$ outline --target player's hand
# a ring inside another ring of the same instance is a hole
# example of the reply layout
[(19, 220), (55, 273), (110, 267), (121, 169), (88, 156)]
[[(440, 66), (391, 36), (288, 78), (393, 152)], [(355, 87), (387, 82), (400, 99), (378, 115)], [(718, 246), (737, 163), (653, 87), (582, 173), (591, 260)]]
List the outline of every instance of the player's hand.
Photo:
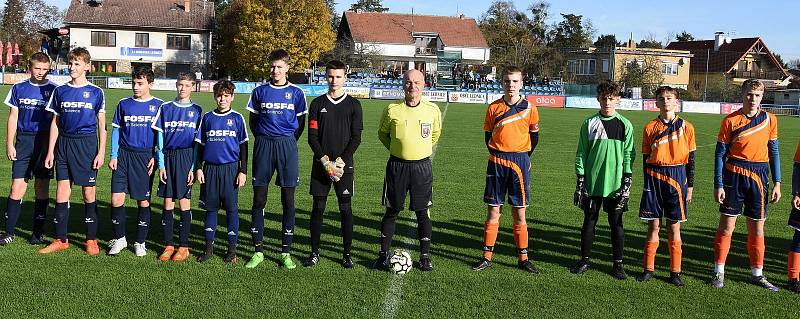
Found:
[(166, 184), (167, 178), (167, 174), (166, 169), (159, 169), (159, 177), (160, 181), (162, 184)]
[(779, 201), (781, 197), (781, 192), (780, 188), (781, 184), (780, 182), (776, 182), (774, 186), (773, 185), (773, 190), (771, 196), (770, 202), (773, 203), (775, 203)]
[(115, 157), (114, 159), (110, 159), (110, 161), (108, 163), (108, 167), (113, 171), (115, 171), (117, 168), (118, 161)]
[(54, 157), (53, 153), (48, 152), (45, 158), (44, 165), (46, 168), (51, 169), (53, 168), (54, 161)]
[[(187, 181), (187, 186), (192, 186), (196, 179), (197, 180), (195, 177), (195, 174), (191, 171), (188, 172)], [(204, 183), (204, 178), (202, 182), (201, 182), (198, 180), (201, 184)], [(199, 170), (202, 174), (202, 170), (198, 169), (198, 172)]]
[(195, 175), (195, 179), (198, 183), (203, 184), (205, 183), (204, 173), (203, 173), (202, 169), (197, 169)]
[(630, 191), (632, 183), (632, 178), (631, 174), (623, 174), (621, 184), (622, 184), (615, 194), (615, 197), (617, 201), (617, 205), (616, 210), (619, 211), (623, 211), (627, 210), (627, 206), (630, 196)]
[(338, 176), (337, 178), (335, 171), (335, 167), (336, 163), (330, 160), (328, 156), (324, 154), (324, 156), (319, 159), (321, 160), (319, 160), (326, 172), (326, 175), (334, 182), (338, 182), (339, 178)]
[(584, 203), (588, 198), (588, 194), (585, 187), (585, 177), (582, 175), (577, 175), (576, 182), (576, 187), (575, 192), (573, 198), (573, 202), (575, 206), (582, 208)]
[(240, 188), (244, 186), (246, 182), (246, 176), (245, 174), (240, 172), (240, 173), (237, 174), (236, 186)]
[(793, 197), (792, 204), (795, 209), (800, 210), (800, 195), (794, 195)]
[(7, 145), (7, 158), (11, 161), (15, 161), (16, 159), (16, 150), (14, 145)]
[(148, 176), (152, 176), (154, 168), (155, 160), (154, 158), (151, 158), (148, 163), (147, 165), (148, 171)]
[(686, 197), (686, 203), (689, 204), (692, 202), (693, 196), (693, 187), (689, 187), (687, 188)]
[(715, 188), (714, 195), (714, 196), (716, 200), (719, 204), (723, 204), (726, 197), (726, 196), (725, 192), (723, 188), (719, 187), (720, 188)]
[(342, 177), (344, 173), (344, 169), (346, 165), (346, 164), (342, 158), (338, 156), (334, 163), (334, 174), (337, 178), (337, 182)]
[(93, 169), (96, 170), (100, 169), (102, 166), (104, 162), (104, 154), (102, 153), (98, 153), (93, 162)]

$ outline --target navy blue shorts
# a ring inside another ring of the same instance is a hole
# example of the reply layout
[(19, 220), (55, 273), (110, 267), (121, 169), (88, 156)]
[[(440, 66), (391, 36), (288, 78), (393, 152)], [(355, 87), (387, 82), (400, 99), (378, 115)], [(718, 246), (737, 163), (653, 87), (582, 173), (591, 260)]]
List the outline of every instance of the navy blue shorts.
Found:
[(484, 197), (484, 201), (487, 205), (494, 206), (501, 206), (505, 201), (507, 196), (509, 204), (514, 207), (527, 207), (529, 203), (530, 191), (529, 187), (530, 173), (530, 156), (526, 153), (507, 153), (497, 152), (489, 155), (486, 174), (486, 179)]
[(352, 167), (345, 169), (345, 172), (338, 182), (333, 182), (327, 175), (327, 173), (318, 160), (314, 160), (312, 164), (310, 183), (310, 195), (315, 196), (328, 196), (332, 185), (338, 198), (347, 197), (352, 197), (354, 193), (354, 176)]
[(55, 169), (57, 181), (68, 180), (77, 185), (87, 187), (91, 187), (96, 185), (97, 170), (94, 170), (92, 166), (95, 158), (98, 152), (98, 144), (96, 134), (78, 135), (62, 134), (58, 138), (55, 153)]
[(686, 203), (687, 183), (686, 170), (684, 165), (677, 166), (649, 166), (645, 167), (644, 184), (640, 205), (639, 217), (648, 220), (665, 218), (669, 220), (682, 222), (687, 220), (687, 208)]
[(257, 136), (254, 143), (252, 167), (253, 175), (253, 187), (267, 186), (274, 173), (277, 172), (277, 178), (275, 184), (280, 187), (295, 187), (299, 184), (298, 161), (298, 152), (297, 143), (294, 136), (280, 137), (275, 137)]
[(120, 147), (117, 159), (118, 162), (116, 170), (112, 172), (111, 185), (111, 193), (124, 193), (129, 194), (131, 198), (138, 201), (145, 200), (150, 200), (153, 179), (157, 169), (154, 167), (154, 173), (149, 176), (147, 166), (150, 160), (153, 159), (153, 151), (149, 149), (136, 149)]
[(48, 150), (49, 136), (49, 132), (30, 133), (18, 131), (16, 135), (15, 150), (16, 148), (16, 160), (12, 162), (12, 179), (23, 179), (28, 180), (32, 178), (43, 179), (52, 179), (54, 170), (45, 168), (44, 161)]
[(157, 195), (162, 198), (183, 199), (190, 199), (192, 187), (187, 185), (189, 172), (192, 171), (192, 167), (194, 160), (194, 148), (186, 148), (184, 149), (170, 149), (164, 150), (165, 169), (167, 174), (166, 183), (161, 183), (159, 180), (159, 185), (157, 191)]
[(406, 193), (409, 193), (410, 197), (409, 209), (414, 212), (429, 208), (432, 204), (432, 185), (433, 177), (431, 160), (427, 158), (420, 160), (403, 160), (393, 156), (387, 161), (384, 183), (382, 204), (387, 207), (400, 211), (404, 209)]
[(200, 185), (200, 207), (208, 211), (218, 211), (221, 203), (228, 214), (234, 213), (238, 213), (238, 188), (236, 185), (236, 180), (238, 173), (238, 162), (234, 162), (228, 164), (218, 165), (206, 163), (203, 168), (205, 183)]
[(793, 207), (792, 208), (789, 216), (788, 225), (797, 231), (800, 231), (800, 210), (798, 210)]
[(743, 161), (729, 160), (724, 164), (723, 175), (723, 188), (725, 192), (725, 200), (720, 206), (719, 210), (721, 214), (732, 216), (738, 216), (744, 207), (744, 215), (750, 219), (759, 220), (765, 220), (767, 217), (767, 207), (769, 199), (769, 193), (768, 189), (769, 185), (769, 168), (768, 163), (747, 162)]

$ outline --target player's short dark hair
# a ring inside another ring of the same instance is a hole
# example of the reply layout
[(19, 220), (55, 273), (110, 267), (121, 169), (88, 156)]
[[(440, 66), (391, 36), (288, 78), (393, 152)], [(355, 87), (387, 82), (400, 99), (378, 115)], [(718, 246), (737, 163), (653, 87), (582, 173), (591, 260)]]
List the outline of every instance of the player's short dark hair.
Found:
[(218, 96), (222, 94), (234, 94), (235, 90), (235, 86), (234, 83), (228, 80), (222, 80), (214, 84), (213, 88), (214, 96)]
[(197, 79), (196, 80), (196, 76), (192, 73), (188, 72), (181, 72), (178, 74), (177, 81), (183, 81), (181, 80), (189, 81), (193, 83), (195, 83)]
[(67, 62), (71, 62), (75, 60), (81, 60), (88, 64), (91, 63), (91, 55), (87, 49), (83, 47), (78, 47), (71, 49), (67, 56)]
[(338, 60), (332, 60), (327, 63), (326, 64), (326, 72), (330, 70), (346, 70), (346, 65), (342, 62)]
[(757, 91), (764, 91), (765, 89), (765, 85), (760, 81), (756, 79), (749, 79), (742, 83), (742, 91), (743, 95), (746, 92), (750, 90)]
[(609, 96), (613, 96), (617, 97), (621, 96), (621, 87), (616, 83), (612, 81), (607, 80), (607, 81), (602, 82), (597, 86), (596, 91), (598, 97)]
[(268, 62), (271, 63), (278, 60), (282, 60), (288, 64), (290, 60), (289, 54), (286, 50), (282, 49), (276, 49), (278, 50), (273, 50), (268, 56)]
[(30, 56), (28, 63), (29, 68), (30, 67), (35, 63), (46, 63), (50, 64), (52, 62), (51, 61), (48, 55), (42, 52), (37, 52)]
[(655, 92), (655, 96), (657, 97), (664, 93), (672, 93), (675, 97), (676, 99), (680, 99), (680, 94), (677, 89), (670, 86), (661, 86), (657, 88)]
[(514, 73), (518, 73), (522, 74), (523, 73), (522, 69), (516, 66), (512, 65), (505, 67), (502, 74), (505, 76)]
[(151, 68), (143, 67), (139, 67), (134, 70), (131, 75), (132, 79), (146, 79), (148, 83), (153, 83), (154, 81), (154, 73)]

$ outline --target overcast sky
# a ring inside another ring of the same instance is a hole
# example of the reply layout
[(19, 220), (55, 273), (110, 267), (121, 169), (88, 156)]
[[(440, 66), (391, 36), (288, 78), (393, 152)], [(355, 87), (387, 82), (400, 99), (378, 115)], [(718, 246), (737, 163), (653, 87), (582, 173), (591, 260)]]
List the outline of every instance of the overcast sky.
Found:
[[(698, 39), (712, 39), (716, 31), (722, 31), (730, 34), (734, 37), (761, 37), (770, 49), (784, 58), (787, 62), (792, 59), (800, 59), (800, 43), (795, 20), (800, 9), (800, 1), (792, 0), (730, 0), (726, 1), (712, 0), (683, 0), (657, 1), (587, 0), (550, 0), (553, 23), (560, 18), (559, 13), (572, 13), (582, 15), (592, 20), (598, 34), (615, 34), (618, 40), (625, 41), (633, 34), (634, 40), (638, 41), (652, 34), (659, 40), (663, 42), (669, 34), (686, 30)], [(389, 8), (390, 12), (409, 13), (413, 10), (417, 14), (440, 15), (455, 15), (462, 14), (479, 19), (493, 2), (489, 0), (384, 0), (383, 5)], [(339, 0), (336, 5), (339, 12), (346, 11), (355, 0)], [(523, 10), (535, 1), (513, 0), (518, 9)], [(70, 0), (45, 0), (64, 9), (69, 5)]]

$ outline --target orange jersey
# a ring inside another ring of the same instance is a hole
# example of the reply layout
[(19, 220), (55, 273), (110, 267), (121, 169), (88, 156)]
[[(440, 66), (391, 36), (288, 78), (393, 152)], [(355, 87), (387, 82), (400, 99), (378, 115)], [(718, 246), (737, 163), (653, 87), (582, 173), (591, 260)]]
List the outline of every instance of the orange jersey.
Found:
[(796, 152), (794, 156), (794, 160), (796, 163), (800, 163), (800, 141), (797, 146)]
[(531, 151), (531, 147), (530, 132), (538, 132), (539, 128), (538, 126), (539, 118), (537, 109), (534, 105), (530, 105), (525, 97), (522, 95), (520, 101), (514, 105), (508, 105), (502, 98), (493, 102), (488, 106), (484, 123), (484, 130), (491, 133), (492, 135), (488, 145), (490, 149), (502, 152), (527, 152)]
[(689, 153), (696, 150), (695, 133), (693, 125), (687, 121), (679, 117), (675, 117), (670, 123), (665, 123), (659, 118), (652, 120), (644, 127), (642, 145), (642, 153), (648, 155), (645, 163), (660, 166), (667, 166), (684, 165), (688, 163)]
[(729, 152), (728, 157), (752, 162), (769, 162), (768, 149), (768, 142), (771, 140), (777, 140), (778, 135), (777, 120), (775, 115), (760, 109), (757, 114), (752, 117), (747, 117), (739, 111), (730, 114), (723, 119), (718, 136), (718, 141), (729, 145)]

